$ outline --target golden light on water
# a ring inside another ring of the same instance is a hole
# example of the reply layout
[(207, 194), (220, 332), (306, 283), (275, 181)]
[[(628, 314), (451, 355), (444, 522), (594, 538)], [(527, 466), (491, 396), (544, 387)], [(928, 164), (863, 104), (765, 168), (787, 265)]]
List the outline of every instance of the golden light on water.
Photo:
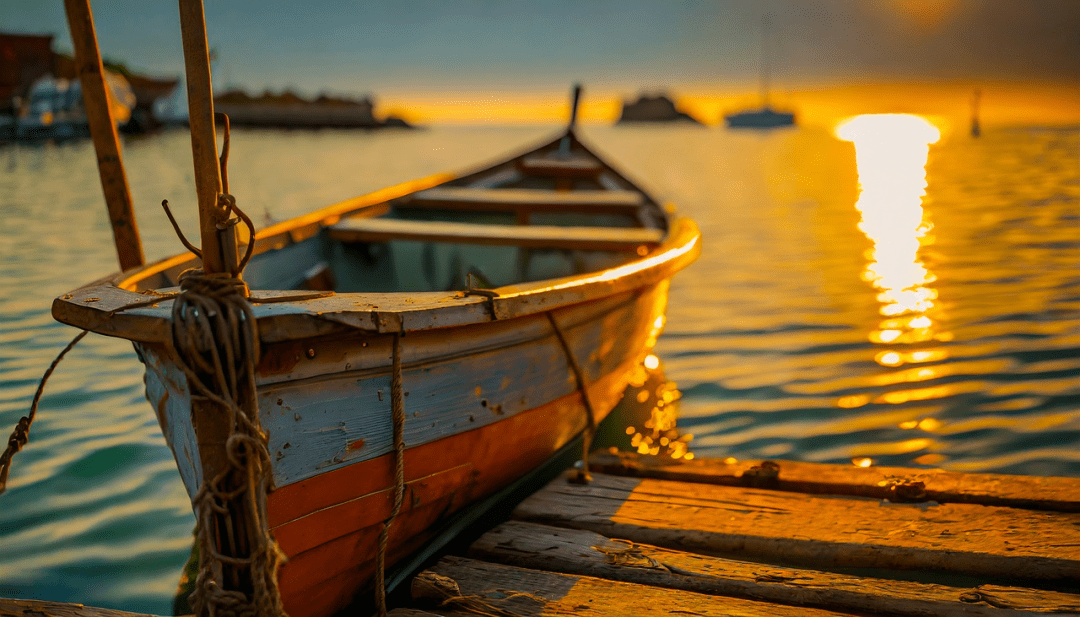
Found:
[[(625, 435), (630, 437), (629, 448), (643, 455), (669, 457), (673, 459), (691, 460), (695, 455), (689, 451), (689, 444), (694, 436), (688, 433), (684, 434), (677, 429), (678, 409), (677, 401), (682, 397), (676, 383), (666, 380), (660, 367), (660, 360), (655, 354), (649, 354), (630, 381), (627, 393), (636, 403), (631, 425), (625, 428)], [(663, 318), (658, 318), (653, 324), (657, 330), (663, 327)], [(619, 448), (613, 447), (611, 452), (617, 452)]]
[[(867, 337), (875, 344), (916, 344), (949, 338), (933, 332), (934, 321), (925, 314), (934, 307), (938, 294), (932, 286), (936, 279), (919, 258), (919, 249), (932, 241), (932, 226), (925, 220), (922, 202), (927, 186), (926, 167), (930, 146), (940, 139), (940, 131), (925, 118), (906, 114), (874, 114), (857, 116), (838, 125), (835, 132), (837, 137), (854, 143), (860, 190), (860, 195), (855, 205), (861, 215), (859, 228), (873, 244), (862, 278), (876, 289), (880, 315), (885, 318)], [(918, 353), (890, 350), (876, 355), (875, 360), (882, 366), (897, 367), (914, 360)]]

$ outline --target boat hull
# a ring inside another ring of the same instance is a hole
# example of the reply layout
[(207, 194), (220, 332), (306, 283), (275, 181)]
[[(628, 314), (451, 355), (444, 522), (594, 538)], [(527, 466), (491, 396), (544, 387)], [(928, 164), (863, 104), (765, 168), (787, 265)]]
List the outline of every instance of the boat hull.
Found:
[[(281, 592), (290, 615), (327, 615), (341, 608), (371, 583), (376, 540), (392, 506), (394, 486), (390, 394), (392, 334), (354, 333), (266, 345), (257, 373), (260, 419), (268, 437), (276, 487), (268, 499), (268, 521), (288, 560), (280, 574)], [(540, 465), (586, 427), (586, 409), (569, 360), (546, 313), (410, 334), (402, 338), (405, 403), (405, 504), (391, 531), (389, 563), (418, 548), (439, 520), (492, 493)], [(614, 406), (661, 331), (669, 284), (665, 281), (550, 311), (584, 376), (595, 420), (602, 420)], [(155, 408), (189, 493), (194, 495), (202, 481), (198, 442), (190, 421), (190, 396), (184, 376), (175, 369), (165, 346), (138, 345), (147, 367), (147, 395)]]

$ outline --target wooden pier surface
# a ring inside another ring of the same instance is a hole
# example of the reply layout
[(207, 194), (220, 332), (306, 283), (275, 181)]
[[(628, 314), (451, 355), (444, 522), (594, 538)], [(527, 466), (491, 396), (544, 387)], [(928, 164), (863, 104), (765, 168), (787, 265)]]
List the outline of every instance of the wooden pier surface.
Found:
[(737, 615), (741, 616), (834, 615), (1000, 616), (1080, 613), (1080, 479), (1027, 477), (784, 462), (727, 463), (716, 460), (674, 461), (626, 454), (600, 457), (594, 463), (593, 483), (584, 486), (557, 479), (518, 505), (511, 519), (487, 533), (460, 555), (447, 555), (412, 581), (413, 606), (392, 611), (396, 617), (479, 614), (518, 617), (538, 615)]
[[(545, 614), (650, 617), (654, 615), (818, 616), (833, 615), (962, 616), (1080, 615), (1080, 479), (951, 473), (943, 471), (776, 462), (675, 461), (622, 453), (595, 457), (592, 483), (579, 486), (559, 477), (520, 503), (509, 520), (486, 533), (460, 553), (445, 556), (411, 582), (411, 605), (390, 611), (396, 617), (488, 615), (499, 617), (527, 617)], [(135, 614), (62, 603), (0, 599), (0, 616), (129, 617)]]

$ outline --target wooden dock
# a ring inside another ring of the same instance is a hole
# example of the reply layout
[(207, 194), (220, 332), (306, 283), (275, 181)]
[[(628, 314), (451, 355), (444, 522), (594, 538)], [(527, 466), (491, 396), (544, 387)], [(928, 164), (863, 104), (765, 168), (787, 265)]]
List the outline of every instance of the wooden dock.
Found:
[[(937, 470), (845, 466), (790, 462), (741, 462), (701, 459), (685, 462), (621, 453), (601, 456), (593, 462), (593, 483), (579, 486), (559, 477), (518, 505), (511, 517), (462, 550), (446, 555), (412, 580), (409, 605), (390, 611), (396, 617), (487, 615), (501, 617), (527, 617), (541, 614), (650, 617), (654, 615), (822, 616), (829, 615), (960, 616), (1080, 615), (1080, 479), (954, 473)], [(58, 603), (0, 599), (0, 615), (123, 617), (133, 614)]]
[(706, 615), (781, 616), (851, 615), (990, 616), (1080, 613), (1080, 479), (964, 474), (939, 471), (779, 462), (674, 461), (626, 454), (600, 457), (593, 465), (593, 483), (583, 486), (558, 478), (520, 504), (509, 520), (484, 535), (459, 555), (447, 555), (412, 581), (412, 606), (391, 612), (397, 617), (479, 614), (512, 617), (539, 615)]

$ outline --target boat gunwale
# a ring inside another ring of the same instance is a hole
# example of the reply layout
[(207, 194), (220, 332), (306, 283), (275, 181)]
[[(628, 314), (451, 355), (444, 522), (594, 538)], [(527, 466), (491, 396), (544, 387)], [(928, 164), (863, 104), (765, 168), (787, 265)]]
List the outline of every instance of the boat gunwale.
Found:
[[(429, 330), (526, 316), (619, 293), (663, 280), (689, 264), (700, 253), (700, 233), (693, 220), (673, 215), (673, 206), (660, 207), (651, 195), (586, 146), (570, 130), (539, 145), (460, 174), (440, 173), (401, 183), (334, 204), (260, 230), (254, 237), (256, 255), (307, 240), (349, 215), (377, 215), (392, 202), (428, 188), (478, 178), (560, 144), (566, 138), (573, 140), (608, 171), (645, 197), (645, 204), (653, 206), (662, 218), (664, 239), (644, 256), (614, 267), (563, 277), (509, 285), (488, 290), (482, 295), (462, 291), (408, 292), (312, 292), (252, 290), (261, 339), (268, 343), (303, 339), (349, 329), (381, 333)], [(140, 282), (186, 264), (197, 265), (199, 260), (189, 251), (130, 270), (105, 277), (53, 300), (52, 315), (57, 321), (101, 334), (146, 343), (163, 343), (170, 339), (171, 297), (162, 293), (160, 303), (128, 309), (128, 305), (145, 304), (159, 291), (137, 289)]]
[[(687, 218), (678, 218), (669, 237), (650, 254), (616, 267), (572, 276), (483, 290), (494, 295), (469, 295), (467, 291), (447, 292), (366, 292), (332, 293), (253, 290), (252, 295), (256, 302), (253, 309), (260, 326), (260, 337), (265, 343), (304, 339), (345, 329), (356, 329), (378, 333), (419, 331), (521, 317), (600, 298), (651, 284), (670, 277), (695, 259), (700, 249), (700, 234), (695, 224)], [(54, 300), (52, 313), (58, 321), (101, 334), (147, 343), (163, 343), (170, 339), (172, 296), (161, 296), (161, 303), (125, 310), (126, 306), (143, 303), (154, 298), (144, 293), (120, 289), (113, 284), (81, 288)], [(283, 297), (282, 292), (298, 298), (290, 301), (271, 301)]]

